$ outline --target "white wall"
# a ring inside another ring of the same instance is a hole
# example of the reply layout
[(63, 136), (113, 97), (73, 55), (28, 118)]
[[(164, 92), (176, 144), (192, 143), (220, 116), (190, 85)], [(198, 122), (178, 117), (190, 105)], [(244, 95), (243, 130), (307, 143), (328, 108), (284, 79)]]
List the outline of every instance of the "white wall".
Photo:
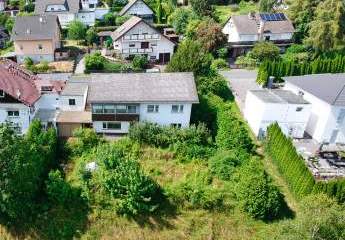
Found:
[[(190, 120), (192, 104), (188, 103), (166, 103), (162, 104), (158, 103), (146, 103), (140, 105), (140, 121), (144, 121), (153, 122), (162, 125), (181, 124), (183, 128), (184, 127), (188, 127), (190, 123)], [(177, 105), (180, 104), (184, 105), (184, 108), (183, 113), (172, 113), (171, 108), (172, 110), (172, 105)], [(157, 113), (148, 113), (147, 110), (147, 106), (150, 105), (159, 105), (159, 112)]]
[[(22, 130), (21, 134), (25, 134), (30, 124), (32, 117), (30, 114), (30, 108), (26, 106), (23, 104), (17, 103), (13, 104), (9, 104), (5, 103), (7, 104), (0, 104), (0, 124), (8, 122), (17, 123), (18, 123)], [(8, 117), (8, 113), (6, 112), (9, 110), (14, 111), (18, 110), (19, 112), (19, 117)]]
[(43, 94), (40, 98), (35, 104), (35, 107), (38, 109), (43, 109), (56, 110), (59, 106), (59, 94), (55, 93), (46, 93), (48, 94)]
[(107, 8), (96, 8), (95, 13), (95, 18), (99, 20), (103, 19), (104, 18), (104, 14), (105, 16), (109, 11), (109, 9)]
[(126, 14), (131, 15), (152, 15), (154, 14), (152, 10), (142, 1), (140, 0), (141, 1), (137, 1), (126, 13)]
[[(85, 107), (85, 97), (83, 96), (60, 96), (59, 107), (60, 105), (60, 110), (65, 111), (84, 111)], [(69, 99), (75, 99), (76, 105), (72, 106), (69, 105)]]
[(60, 4), (61, 5), (57, 4), (50, 4), (52, 5), (48, 5), (45, 11), (50, 12), (65, 11), (66, 11), (66, 7), (64, 5)]
[(113, 130), (103, 129), (103, 121), (95, 121), (93, 122), (93, 126), (94, 130), (98, 133), (113, 134), (124, 134), (128, 133), (130, 125), (130, 122), (120, 122), (121, 124), (121, 130)]
[(88, 26), (94, 26), (96, 17), (95, 12), (91, 12), (92, 11), (88, 12), (79, 12), (77, 15), (77, 19), (83, 23)]
[[(311, 104), (270, 103), (264, 102), (249, 91), (247, 94), (245, 105), (244, 115), (250, 126), (255, 135), (258, 137), (260, 130), (266, 132), (267, 127), (272, 123), (277, 122), (280, 126), (285, 135), (289, 135), (295, 138), (302, 138), (304, 135), (311, 111)], [(300, 111), (296, 111), (298, 107), (303, 109)]]
[(70, 22), (74, 21), (76, 19), (76, 15), (75, 14), (65, 13), (58, 13), (57, 16), (58, 14), (59, 21), (61, 25), (62, 28), (66, 28)]

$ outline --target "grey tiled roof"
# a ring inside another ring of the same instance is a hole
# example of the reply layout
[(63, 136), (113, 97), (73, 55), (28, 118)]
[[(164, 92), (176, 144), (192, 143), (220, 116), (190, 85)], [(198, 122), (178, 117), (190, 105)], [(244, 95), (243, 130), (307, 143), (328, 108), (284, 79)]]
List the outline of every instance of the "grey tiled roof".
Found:
[(35, 7), (35, 13), (37, 14), (41, 14), (45, 13), (54, 15), (58, 13), (56, 12), (45, 12), (48, 5), (55, 5), (53, 4), (60, 5), (64, 5), (69, 13), (78, 13), (78, 12), (80, 9), (80, 0), (36, 0)]
[(118, 40), (121, 37), (135, 26), (144, 20), (140, 18), (135, 16), (132, 16), (132, 17), (119, 27), (113, 32), (111, 36), (113, 40), (114, 41)]
[(57, 16), (37, 15), (35, 16), (17, 16), (16, 19), (15, 24), (13, 28), (11, 37), (13, 41), (20, 40), (32, 40), (51, 39), (55, 37), (57, 32), (60, 28)]
[[(122, 9), (118, 14), (120, 15), (118, 16), (122, 16), (125, 15), (128, 10), (137, 2), (140, 0), (130, 0)], [(148, 5), (143, 1), (141, 2), (145, 3), (150, 9), (149, 5)]]
[(261, 89), (259, 90), (251, 90), (250, 92), (263, 101), (263, 102), (268, 103), (279, 103), (286, 104), (284, 103), (293, 104), (308, 104), (310, 103), (303, 99), (303, 97), (297, 95), (290, 91), (284, 90), (280, 90), (274, 89), (270, 90), (266, 89)]
[(316, 74), (300, 76), (284, 77), (283, 78), (285, 81), (294, 85), (326, 102), (332, 105), (339, 106), (345, 106), (345, 73), (341, 73), (337, 74)]
[(61, 95), (64, 96), (84, 96), (84, 95), (88, 90), (88, 81), (68, 81)]
[[(231, 16), (231, 20), (232, 19), (237, 30), (240, 34), (258, 34), (258, 24), (260, 24), (261, 18), (259, 14), (255, 14), (255, 18), (251, 18), (250, 19), (248, 15), (237, 15)], [(286, 20), (280, 21), (264, 21), (264, 29), (265, 33), (266, 31), (272, 33), (292, 33), (294, 32), (294, 28), (292, 22), (288, 19), (286, 17)]]
[(86, 83), (89, 85), (88, 100), (89, 103), (98, 102), (126, 102), (130, 103), (153, 102), (188, 102), (195, 103), (199, 102), (195, 83), (193, 73), (133, 73), (129, 74), (93, 74), (75, 79), (72, 78), (68, 83), (64, 91), (68, 91), (69, 85), (76, 85), (72, 88), (78, 89)]

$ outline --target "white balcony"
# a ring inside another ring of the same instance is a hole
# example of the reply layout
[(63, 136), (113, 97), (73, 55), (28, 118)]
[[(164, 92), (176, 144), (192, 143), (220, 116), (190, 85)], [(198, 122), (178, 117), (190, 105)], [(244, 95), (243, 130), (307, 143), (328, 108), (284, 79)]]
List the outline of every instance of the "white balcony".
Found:
[(130, 41), (134, 41), (151, 40), (160, 40), (160, 34), (133, 34), (131, 35), (125, 35), (123, 38), (123, 40)]
[(152, 53), (153, 51), (153, 49), (151, 48), (147, 48), (143, 49), (139, 48), (131, 48), (127, 49), (122, 49), (122, 53), (125, 54), (141, 54)]

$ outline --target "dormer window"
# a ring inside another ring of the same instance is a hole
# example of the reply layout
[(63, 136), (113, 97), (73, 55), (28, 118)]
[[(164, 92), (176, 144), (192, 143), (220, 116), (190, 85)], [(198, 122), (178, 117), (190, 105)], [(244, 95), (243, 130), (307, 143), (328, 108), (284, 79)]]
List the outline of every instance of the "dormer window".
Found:
[(43, 48), (42, 44), (38, 44), (38, 49), (40, 50), (44, 49)]
[(53, 89), (53, 87), (51, 86), (41, 86), (41, 91), (44, 92), (51, 92)]
[(2, 90), (0, 90), (0, 98), (4, 98), (5, 96), (5, 92)]

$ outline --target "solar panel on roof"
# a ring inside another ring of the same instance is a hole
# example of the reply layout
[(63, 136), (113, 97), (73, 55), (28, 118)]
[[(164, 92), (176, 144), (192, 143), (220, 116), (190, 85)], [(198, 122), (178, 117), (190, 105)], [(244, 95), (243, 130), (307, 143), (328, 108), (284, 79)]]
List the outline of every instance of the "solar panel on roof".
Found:
[(261, 19), (265, 21), (282, 21), (286, 20), (286, 18), (284, 14), (282, 13), (271, 13), (273, 14), (263, 13), (265, 14), (260, 14)]

